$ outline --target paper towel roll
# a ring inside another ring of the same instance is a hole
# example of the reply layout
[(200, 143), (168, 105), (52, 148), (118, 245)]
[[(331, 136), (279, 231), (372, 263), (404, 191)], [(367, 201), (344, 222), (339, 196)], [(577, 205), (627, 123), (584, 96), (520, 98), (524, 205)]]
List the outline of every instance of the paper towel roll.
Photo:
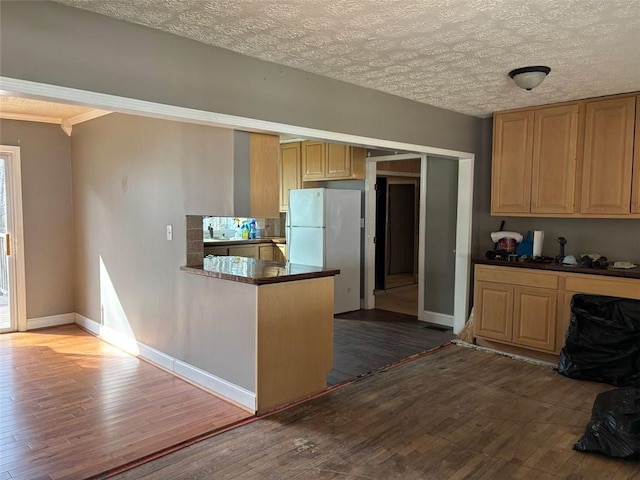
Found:
[(542, 255), (542, 250), (544, 238), (544, 232), (542, 231), (534, 231), (533, 242), (533, 256), (536, 257), (541, 257)]

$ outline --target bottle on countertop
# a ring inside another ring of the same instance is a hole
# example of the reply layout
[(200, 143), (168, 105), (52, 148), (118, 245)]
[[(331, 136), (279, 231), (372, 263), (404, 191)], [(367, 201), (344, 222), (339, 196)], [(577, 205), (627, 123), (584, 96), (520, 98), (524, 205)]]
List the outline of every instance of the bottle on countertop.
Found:
[(256, 223), (255, 219), (252, 219), (249, 224), (249, 238), (251, 239), (253, 239), (257, 238), (257, 232)]
[(246, 221), (244, 221), (241, 228), (241, 235), (242, 239), (249, 239), (249, 227)]

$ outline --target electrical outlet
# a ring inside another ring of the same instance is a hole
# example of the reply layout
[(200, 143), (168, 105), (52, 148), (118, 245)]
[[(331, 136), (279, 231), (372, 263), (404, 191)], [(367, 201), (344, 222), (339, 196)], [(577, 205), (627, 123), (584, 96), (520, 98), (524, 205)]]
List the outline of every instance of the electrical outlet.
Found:
[(167, 240), (171, 241), (173, 238), (173, 236), (172, 225), (167, 225), (166, 228), (166, 234)]

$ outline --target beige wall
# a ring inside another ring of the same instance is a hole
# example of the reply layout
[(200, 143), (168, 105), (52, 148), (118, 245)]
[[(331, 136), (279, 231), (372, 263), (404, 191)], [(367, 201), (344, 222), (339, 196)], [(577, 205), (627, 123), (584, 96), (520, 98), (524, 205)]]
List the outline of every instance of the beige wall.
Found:
[(70, 139), (57, 125), (8, 120), (0, 120), (0, 144), (20, 147), (21, 161), (23, 221), (25, 242), (26, 318), (36, 318), (74, 312), (73, 273), (74, 260), (70, 152)]
[[(250, 322), (244, 325), (228, 321), (231, 314), (248, 319), (255, 318), (255, 307), (241, 290), (243, 284), (207, 279), (180, 271), (179, 267), (185, 264), (186, 240), (186, 215), (220, 211), (231, 216), (233, 176), (233, 131), (203, 126), (118, 114), (112, 114), (74, 127), (71, 151), (73, 174), (73, 200), (76, 229), (76, 311), (95, 322), (103, 318), (105, 325), (172, 356), (248, 389), (254, 389), (255, 360), (247, 346), (255, 344), (255, 333)], [(166, 225), (173, 225), (173, 241), (166, 240)], [(223, 303), (211, 301), (213, 291), (227, 300)], [(221, 288), (230, 290), (222, 296)]]

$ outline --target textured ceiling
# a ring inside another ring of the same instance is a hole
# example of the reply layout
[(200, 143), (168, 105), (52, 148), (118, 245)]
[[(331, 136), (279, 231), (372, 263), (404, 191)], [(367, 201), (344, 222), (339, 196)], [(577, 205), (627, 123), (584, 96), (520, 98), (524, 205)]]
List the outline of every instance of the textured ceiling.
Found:
[[(484, 116), (499, 110), (609, 94), (640, 90), (640, 0), (255, 0), (57, 0), (61, 3), (162, 30), (254, 57), (471, 115)], [(506, 74), (513, 68), (539, 64), (551, 66), (552, 72), (542, 85), (529, 92), (517, 88)]]

